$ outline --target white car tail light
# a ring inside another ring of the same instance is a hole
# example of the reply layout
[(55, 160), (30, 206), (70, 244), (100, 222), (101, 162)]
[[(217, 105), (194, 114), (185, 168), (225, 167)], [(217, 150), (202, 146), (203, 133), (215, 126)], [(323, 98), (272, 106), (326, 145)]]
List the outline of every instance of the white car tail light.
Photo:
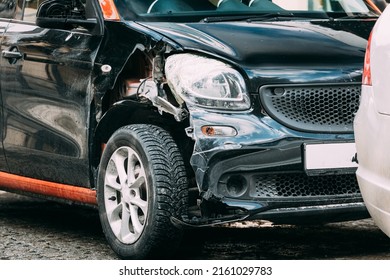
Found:
[(369, 37), (365, 55), (364, 65), (362, 83), (363, 85), (367, 85), (371, 86), (372, 84), (371, 74), (370, 55), (371, 44), (372, 32), (371, 33)]

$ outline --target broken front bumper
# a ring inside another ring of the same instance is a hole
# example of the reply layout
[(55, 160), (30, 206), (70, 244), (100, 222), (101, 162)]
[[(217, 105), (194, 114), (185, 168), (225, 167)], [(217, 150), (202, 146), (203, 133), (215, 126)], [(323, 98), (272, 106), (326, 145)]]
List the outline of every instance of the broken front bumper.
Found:
[[(188, 133), (195, 141), (194, 151), (191, 160), (191, 164), (195, 172), (195, 176), (201, 196), (202, 219), (198, 220), (194, 219), (193, 223), (210, 223), (244, 219), (264, 219), (286, 223), (291, 222), (302, 222), (302, 217), (312, 218), (318, 221), (322, 218), (326, 221), (348, 220), (352, 219), (365, 218), (368, 214), (362, 200), (356, 179), (353, 164), (347, 168), (338, 167), (321, 169), (311, 172), (305, 168), (304, 151), (305, 144), (326, 143), (353, 143), (353, 134), (320, 134), (295, 131), (281, 125), (264, 115), (257, 115), (252, 112), (231, 114), (205, 111), (197, 109), (191, 111), (191, 128)], [(224, 130), (231, 135), (223, 135)]]

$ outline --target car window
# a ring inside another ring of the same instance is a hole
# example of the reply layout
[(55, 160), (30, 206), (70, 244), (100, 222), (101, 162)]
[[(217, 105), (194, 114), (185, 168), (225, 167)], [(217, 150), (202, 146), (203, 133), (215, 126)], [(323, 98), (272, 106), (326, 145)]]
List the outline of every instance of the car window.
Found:
[(359, 13), (367, 13), (370, 11), (364, 1), (360, 0), (292, 0), (288, 1), (284, 0), (273, 0), (274, 3), (285, 9), (291, 10), (312, 11), (338, 12)]
[(23, 20), (31, 22), (35, 22), (37, 10), (39, 6), (44, 0), (25, 0), (25, 6), (23, 16)]
[(13, 18), (14, 15), (16, 11), (16, 2), (13, 0), (1, 0), (0, 3), (0, 17), (5, 18)]
[(182, 17), (191, 20), (191, 16), (196, 17), (217, 16), (225, 14), (234, 15), (252, 14), (277, 13), (297, 13), (310, 15), (317, 14), (325, 15), (332, 17), (336, 14), (340, 14), (340, 16), (347, 16), (359, 14), (366, 15), (379, 15), (380, 11), (371, 0), (116, 0), (115, 2), (121, 15), (126, 19), (134, 19), (134, 17), (140, 18), (146, 20), (153, 20), (153, 18), (160, 18), (164, 16), (168, 18)]
[(21, 17), (21, 14), (23, 5), (23, 1), (22, 0), (16, 1), (18, 0), (0, 0), (0, 18), (7, 18), (9, 19)]

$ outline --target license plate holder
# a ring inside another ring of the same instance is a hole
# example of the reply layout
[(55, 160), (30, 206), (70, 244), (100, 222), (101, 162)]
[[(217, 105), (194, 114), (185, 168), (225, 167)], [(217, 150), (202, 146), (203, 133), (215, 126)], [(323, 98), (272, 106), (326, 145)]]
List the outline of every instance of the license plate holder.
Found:
[(303, 143), (303, 149), (304, 167), (306, 174), (311, 176), (329, 174), (350, 174), (355, 173), (358, 166), (356, 160), (356, 147), (354, 142), (337, 142), (335, 143)]

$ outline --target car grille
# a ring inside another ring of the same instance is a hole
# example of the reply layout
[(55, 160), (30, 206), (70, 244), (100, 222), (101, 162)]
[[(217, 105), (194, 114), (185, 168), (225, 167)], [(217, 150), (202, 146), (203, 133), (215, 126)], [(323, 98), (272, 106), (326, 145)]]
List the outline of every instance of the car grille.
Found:
[(251, 196), (259, 198), (262, 197), (300, 197), (323, 196), (352, 195), (361, 193), (360, 192), (355, 174), (324, 176), (314, 176), (310, 177), (305, 174), (267, 174), (263, 175), (257, 175), (253, 177), (253, 181), (254, 185)]
[(308, 132), (335, 133), (349, 133), (353, 131), (353, 124), (354, 116), (358, 109), (361, 89), (361, 84), (344, 84), (340, 85), (302, 85), (298, 86), (292, 85), (264, 86), (260, 89), (261, 102), (266, 113), (277, 121), (290, 128), (301, 131)]

